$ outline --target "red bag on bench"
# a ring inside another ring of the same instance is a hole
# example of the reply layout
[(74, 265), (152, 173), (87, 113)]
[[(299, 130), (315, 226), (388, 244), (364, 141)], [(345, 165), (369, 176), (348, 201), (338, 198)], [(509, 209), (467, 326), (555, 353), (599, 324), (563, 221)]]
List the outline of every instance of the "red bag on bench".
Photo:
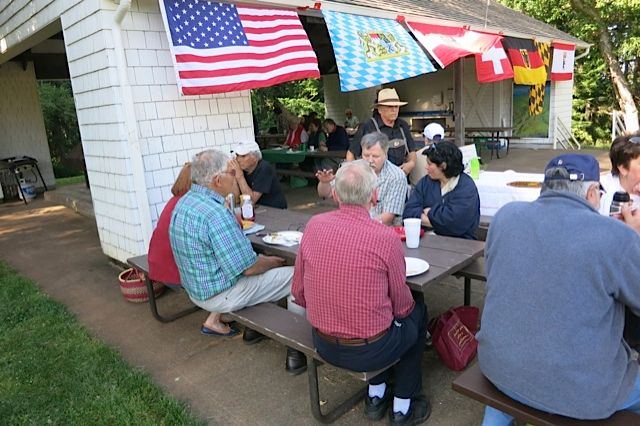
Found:
[(477, 342), (475, 338), (475, 332), (477, 327), (479, 312), (478, 307), (462, 306), (457, 308), (452, 308), (430, 321), (428, 329), (432, 335), (433, 345), (443, 363), (449, 368), (456, 371), (463, 370), (472, 361), (476, 354), (477, 350)]

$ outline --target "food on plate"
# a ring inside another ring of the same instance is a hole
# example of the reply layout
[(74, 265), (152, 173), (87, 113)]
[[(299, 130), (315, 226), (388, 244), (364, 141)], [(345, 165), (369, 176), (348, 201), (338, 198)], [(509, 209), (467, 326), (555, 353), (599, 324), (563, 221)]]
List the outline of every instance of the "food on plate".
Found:
[(507, 185), (514, 187), (523, 188), (541, 188), (541, 182), (529, 181), (515, 181), (507, 183)]
[(245, 230), (249, 229), (250, 228), (255, 225), (255, 222), (247, 220), (242, 220), (242, 229)]

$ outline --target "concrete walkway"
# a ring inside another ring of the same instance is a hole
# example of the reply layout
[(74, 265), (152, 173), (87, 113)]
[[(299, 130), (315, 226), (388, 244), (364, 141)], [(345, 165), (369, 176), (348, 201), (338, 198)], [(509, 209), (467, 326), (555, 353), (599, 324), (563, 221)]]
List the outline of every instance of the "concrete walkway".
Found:
[[(40, 288), (54, 299), (64, 304), (94, 336), (119, 351), (129, 364), (147, 372), (166, 392), (188, 403), (195, 415), (213, 425), (316, 425), (309, 408), (306, 374), (291, 378), (284, 371), (285, 348), (271, 340), (252, 346), (243, 345), (240, 335), (232, 339), (201, 336), (198, 331), (207, 314), (199, 312), (165, 325), (153, 319), (146, 304), (133, 304), (125, 301), (120, 294), (117, 277), (121, 270), (102, 254), (94, 220), (77, 214), (72, 210), (39, 198), (27, 205), (17, 201), (0, 204), (0, 258), (37, 283)], [(450, 384), (457, 374), (444, 368), (433, 351), (428, 351), (423, 358), (424, 393), (431, 399), (433, 410), (428, 425), (476, 425), (481, 422), (483, 406), (452, 392)], [(322, 366), (320, 370), (321, 393), (329, 406), (339, 402), (345, 394), (359, 387), (361, 383), (329, 366)], [(430, 315), (439, 314), (449, 307), (462, 304), (462, 281), (451, 278), (429, 289), (425, 295)], [(519, 171), (540, 171), (549, 158), (559, 152), (532, 151), (527, 153), (514, 149), (507, 158), (490, 162), (488, 169), (495, 169), (493, 164), (511, 168), (516, 161), (528, 167), (515, 168)], [(291, 205), (297, 209), (313, 212), (324, 210), (332, 207), (318, 203), (312, 188), (304, 188), (286, 193)], [(189, 302), (184, 294), (170, 292), (159, 300), (161, 313), (185, 307)], [(340, 425), (366, 425), (361, 404), (334, 424)], [(474, 282), (472, 304), (482, 306), (484, 293), (482, 284)], [(525, 153), (525, 160), (517, 160)]]

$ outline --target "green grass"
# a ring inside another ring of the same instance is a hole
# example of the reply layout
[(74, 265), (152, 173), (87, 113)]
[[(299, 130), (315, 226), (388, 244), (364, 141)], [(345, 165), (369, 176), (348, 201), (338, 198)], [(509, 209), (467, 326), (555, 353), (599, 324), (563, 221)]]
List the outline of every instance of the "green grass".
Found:
[(61, 178), (56, 178), (56, 187), (60, 187), (68, 185), (76, 184), (81, 183), (85, 183), (85, 179), (84, 175), (78, 175), (80, 176), (76, 176)]
[(12, 425), (129, 425), (198, 425), (203, 423), (190, 414), (187, 406), (167, 396), (143, 373), (128, 366), (117, 353), (92, 337), (62, 305), (53, 301), (37, 289), (32, 282), (18, 274), (0, 260), (0, 423)]

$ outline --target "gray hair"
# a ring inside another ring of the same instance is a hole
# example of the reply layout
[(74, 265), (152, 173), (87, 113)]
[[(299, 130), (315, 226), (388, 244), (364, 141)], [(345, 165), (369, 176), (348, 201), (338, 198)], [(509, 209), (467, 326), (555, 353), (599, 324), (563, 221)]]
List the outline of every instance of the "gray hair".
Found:
[(257, 151), (251, 151), (247, 154), (254, 156), (257, 160), (261, 160), (262, 158), (262, 154), (260, 150), (255, 150)]
[(374, 171), (369, 164), (369, 163), (363, 160), (357, 160), (349, 162), (343, 163), (336, 173), (335, 182), (335, 190), (340, 202), (349, 205), (366, 205), (370, 200), (376, 185), (377, 178)]
[(370, 149), (378, 143), (386, 155), (388, 153), (389, 145), (390, 147), (389, 138), (384, 133), (378, 132), (375, 132), (364, 135), (361, 140), (361, 145), (362, 149)]
[(545, 171), (545, 180), (542, 185), (541, 190), (541, 194), (548, 190), (568, 192), (578, 195), (581, 198), (586, 199), (589, 189), (594, 185), (599, 185), (599, 182), (593, 181), (575, 181), (569, 180), (569, 172), (563, 167), (552, 167)]
[(212, 182), (214, 177), (224, 172), (230, 159), (228, 155), (220, 151), (211, 149), (203, 151), (193, 157), (191, 171), (192, 181), (197, 184), (203, 186), (207, 186)]

